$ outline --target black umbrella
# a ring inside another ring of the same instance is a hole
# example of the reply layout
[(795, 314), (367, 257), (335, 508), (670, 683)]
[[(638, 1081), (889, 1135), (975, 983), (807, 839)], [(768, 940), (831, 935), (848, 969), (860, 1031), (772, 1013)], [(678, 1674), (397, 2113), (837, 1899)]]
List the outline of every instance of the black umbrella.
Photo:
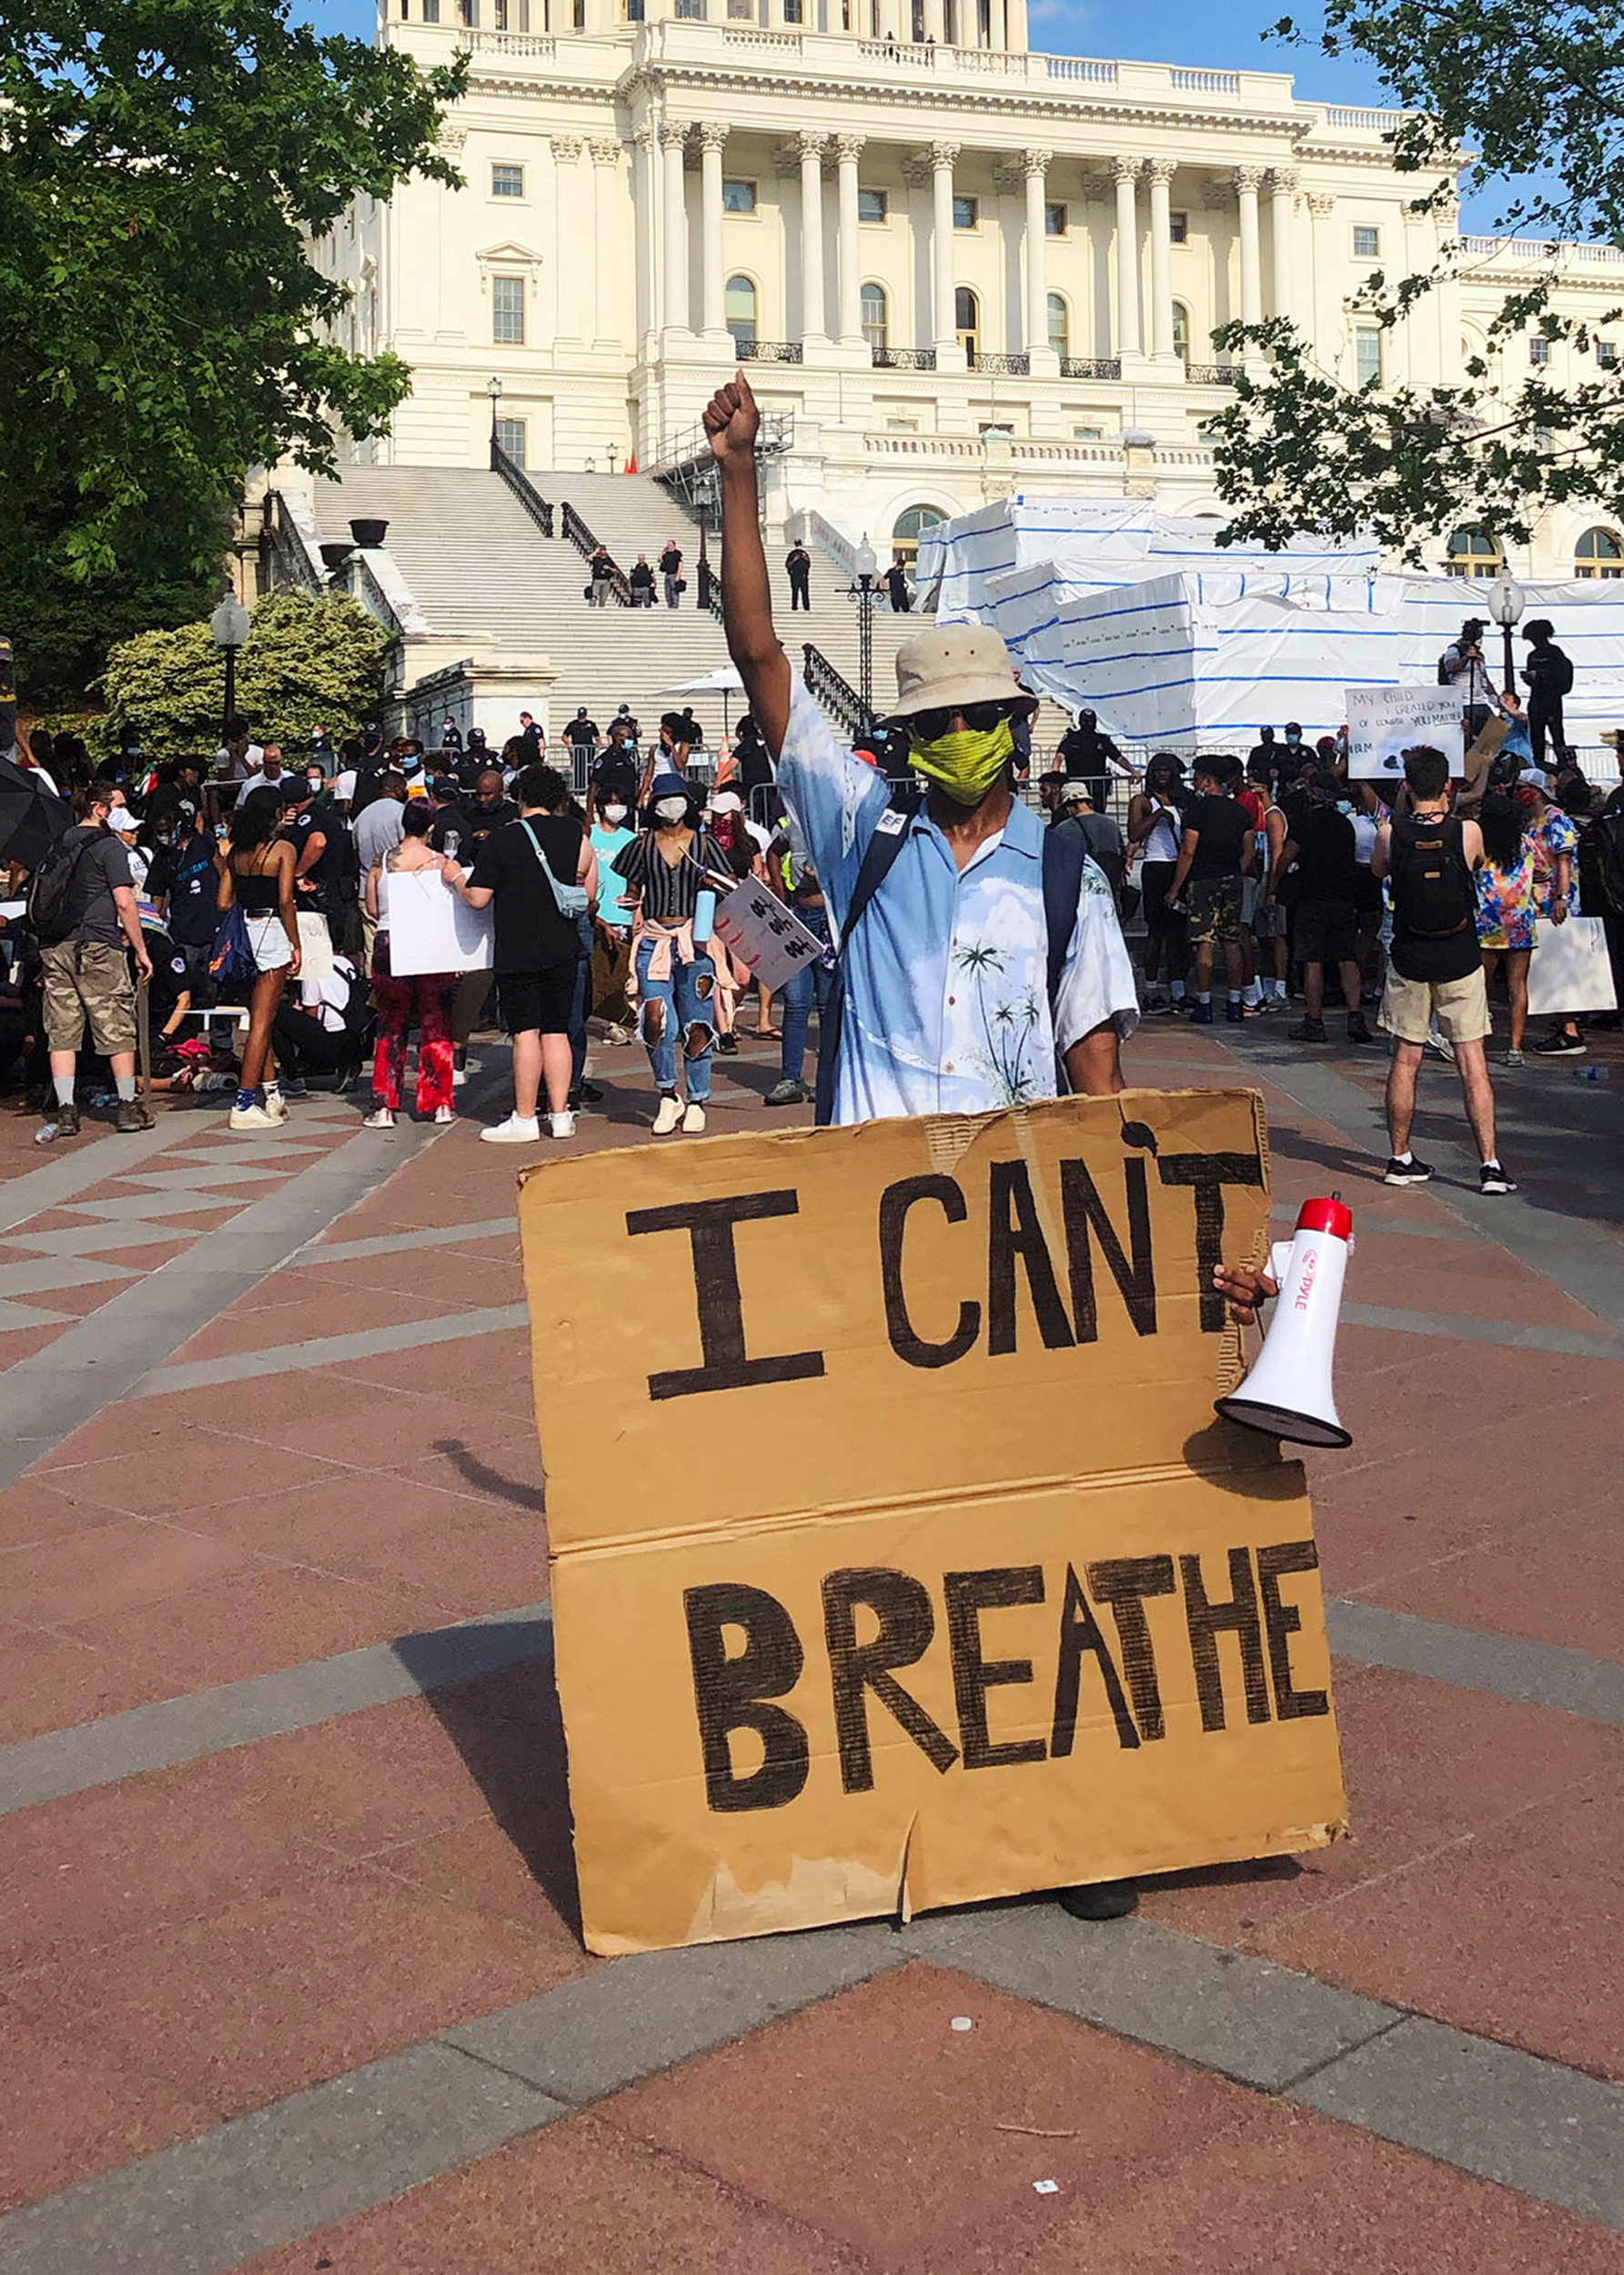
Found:
[(68, 802), (46, 791), (37, 775), (6, 759), (0, 759), (0, 858), (32, 870), (37, 866), (50, 848), (75, 822)]

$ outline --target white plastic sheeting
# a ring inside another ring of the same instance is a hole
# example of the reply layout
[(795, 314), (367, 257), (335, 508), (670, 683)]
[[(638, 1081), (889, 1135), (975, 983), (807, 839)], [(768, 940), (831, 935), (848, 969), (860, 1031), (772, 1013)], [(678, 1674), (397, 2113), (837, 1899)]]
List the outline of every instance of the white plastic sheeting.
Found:
[[(1468, 615), (1488, 618), (1487, 585), (1447, 578), (1239, 571), (1227, 568), (1175, 573), (1072, 599), (1034, 592), (987, 612), (1008, 642), (1026, 683), (1068, 708), (1093, 706), (1105, 728), (1125, 742), (1188, 747), (1199, 742), (1253, 741), (1261, 724), (1300, 721), (1310, 740), (1343, 723), (1345, 687), (1436, 683), (1437, 659)], [(1524, 622), (1547, 616), (1575, 668), (1575, 688), (1564, 705), (1569, 741), (1595, 748), (1602, 727), (1624, 723), (1624, 583), (1596, 581), (1528, 584)], [(1497, 684), (1504, 666), (1501, 633), (1492, 623), (1483, 635), (1484, 654)], [(1520, 673), (1528, 645), (1514, 635), (1513, 663)]]
[(1378, 568), (1377, 548), (1371, 540), (1337, 542), (1305, 536), (1276, 555), (1218, 547), (1218, 521), (1161, 514), (1142, 500), (1061, 501), (1015, 497), (933, 527), (921, 537), (916, 578), (922, 594), (935, 591), (938, 620), (998, 622), (997, 611), (1009, 606), (1023, 622), (1034, 623), (1060, 602), (1130, 585), (1194, 564), (1245, 571), (1358, 573)]

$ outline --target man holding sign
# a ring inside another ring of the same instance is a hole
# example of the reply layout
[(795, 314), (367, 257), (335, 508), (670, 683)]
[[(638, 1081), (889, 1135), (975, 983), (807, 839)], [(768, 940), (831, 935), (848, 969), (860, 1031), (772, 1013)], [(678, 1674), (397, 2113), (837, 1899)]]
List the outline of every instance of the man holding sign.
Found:
[(835, 1123), (934, 1113), (973, 1114), (1055, 1096), (1058, 1057), (1073, 1091), (1093, 1095), (1120, 1090), (1119, 1039), (1137, 1024), (1137, 998), (1110, 885), (1066, 832), (1047, 856), (1043, 826), (1011, 793), (1014, 725), (1037, 707), (1014, 683), (1008, 653), (997, 633), (979, 625), (931, 626), (897, 651), (898, 701), (891, 717), (928, 790), (922, 810), (909, 817), (891, 810), (884, 780), (839, 745), (815, 702), (792, 669), (775, 632), (757, 507), (757, 406), (742, 372), (715, 394), (703, 420), (721, 473), (723, 536), (722, 601), (730, 652), (779, 770), (779, 787), (802, 832), (833, 917), (845, 997), (835, 1037), (826, 1019), (819, 1083)]

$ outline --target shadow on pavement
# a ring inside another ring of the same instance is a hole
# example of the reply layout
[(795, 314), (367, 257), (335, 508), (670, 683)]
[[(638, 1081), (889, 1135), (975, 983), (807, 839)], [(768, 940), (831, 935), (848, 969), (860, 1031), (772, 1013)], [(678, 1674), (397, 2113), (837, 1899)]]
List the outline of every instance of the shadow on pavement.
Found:
[(401, 1663), (425, 1687), (425, 1697), (488, 1803), (494, 1818), (560, 1918), (579, 1939), (580, 1928), (563, 1728), (554, 1677), (550, 1623), (540, 1620), (486, 1623), (477, 1633), (495, 1672), (450, 1684), (444, 1681), (442, 1636), (399, 1637), (392, 1647)]

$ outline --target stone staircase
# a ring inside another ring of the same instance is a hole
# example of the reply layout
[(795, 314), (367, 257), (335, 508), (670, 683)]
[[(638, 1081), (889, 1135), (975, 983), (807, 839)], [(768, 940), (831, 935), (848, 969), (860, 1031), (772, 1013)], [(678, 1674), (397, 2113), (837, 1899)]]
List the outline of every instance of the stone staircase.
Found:
[[(321, 538), (345, 538), (352, 516), (387, 520), (386, 549), (437, 642), (467, 642), (468, 651), (549, 659), (556, 676), (547, 694), (554, 738), (581, 703), (602, 725), (623, 701), (645, 724), (678, 703), (667, 693), (677, 682), (703, 676), (729, 661), (721, 623), (697, 606), (699, 531), (652, 477), (534, 473), (531, 485), (555, 508), (555, 539), (545, 539), (499, 475), (488, 470), (386, 466), (346, 468), (338, 480), (317, 484), (314, 505)], [(625, 571), (641, 550), (655, 562), (666, 539), (674, 535), (684, 553), (688, 589), (680, 610), (591, 609), (585, 603), (586, 562), (561, 533), (563, 504), (570, 503)], [(854, 687), (859, 674), (857, 611), (846, 598), (846, 571), (814, 548), (811, 613), (789, 614), (787, 581), (772, 554), (775, 618), (792, 662), (799, 667), (802, 643), (811, 639)], [(895, 616), (883, 604), (874, 614), (874, 693), (880, 709), (894, 688), (894, 648), (923, 619)], [(722, 699), (700, 697), (693, 708), (712, 740), (723, 731)], [(736, 696), (726, 704), (730, 723), (741, 708)]]

